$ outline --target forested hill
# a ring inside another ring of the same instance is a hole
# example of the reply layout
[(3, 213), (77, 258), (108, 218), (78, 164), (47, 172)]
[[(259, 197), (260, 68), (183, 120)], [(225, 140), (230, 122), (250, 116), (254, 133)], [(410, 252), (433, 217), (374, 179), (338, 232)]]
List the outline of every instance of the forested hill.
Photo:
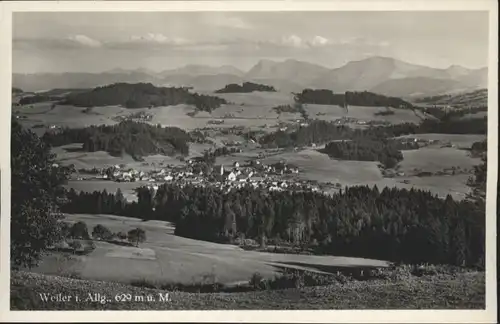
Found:
[(223, 88), (216, 91), (214, 92), (219, 93), (248, 93), (256, 91), (265, 92), (276, 92), (276, 89), (274, 87), (255, 83), (249, 82), (245, 82), (241, 85), (237, 84), (229, 84), (227, 85)]
[(140, 108), (184, 104), (190, 104), (201, 110), (209, 112), (217, 108), (226, 103), (225, 99), (216, 97), (189, 92), (188, 88), (180, 87), (157, 87), (150, 83), (138, 83), (134, 84), (126, 83), (117, 83), (106, 86), (98, 87), (89, 91), (78, 93), (72, 93), (65, 97), (63, 104), (86, 107), (116, 105), (120, 105), (127, 108)]
[(324, 89), (305, 89), (300, 93), (295, 93), (295, 101), (305, 104), (337, 105), (342, 106), (348, 105), (357, 106), (387, 107), (400, 108), (413, 108), (412, 104), (400, 98), (394, 97), (390, 97), (366, 91), (360, 92), (356, 92), (334, 93), (330, 90)]
[(173, 155), (178, 154), (187, 155), (189, 148), (188, 142), (191, 140), (190, 135), (180, 128), (174, 127), (165, 127), (155, 126), (145, 123), (139, 123), (131, 121), (124, 121), (118, 124), (110, 126), (94, 126), (83, 128), (65, 128), (59, 131), (45, 133), (43, 137), (44, 142), (52, 146), (59, 146), (74, 143), (83, 143), (83, 150), (91, 152), (98, 151), (106, 151), (112, 155), (119, 156), (126, 153), (135, 158), (152, 154), (160, 154)]

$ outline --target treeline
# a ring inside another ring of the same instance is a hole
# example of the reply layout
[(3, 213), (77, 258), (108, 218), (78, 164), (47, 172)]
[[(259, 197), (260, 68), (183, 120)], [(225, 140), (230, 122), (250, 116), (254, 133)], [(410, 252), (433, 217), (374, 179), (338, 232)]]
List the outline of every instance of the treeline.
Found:
[(418, 124), (408, 123), (404, 123), (387, 126), (375, 126), (365, 129), (354, 129), (344, 125), (338, 125), (333, 122), (317, 120), (311, 121), (308, 126), (299, 128), (292, 132), (278, 131), (264, 135), (260, 139), (260, 143), (267, 147), (297, 147), (330, 142), (334, 140), (346, 140), (360, 138), (382, 139), (387, 138), (413, 134), (433, 133), (452, 134), (487, 134), (487, 117), (471, 119), (439, 121), (427, 119)]
[(76, 192), (73, 188), (66, 191), (67, 203), (61, 207), (61, 211), (65, 213), (77, 213), (100, 214), (105, 214), (120, 215), (130, 217), (138, 217), (141, 212), (137, 202), (127, 202), (120, 189), (118, 189), (116, 193), (109, 193), (105, 190), (101, 191), (87, 192), (82, 191)]
[(87, 92), (72, 93), (65, 97), (62, 103), (82, 107), (106, 106), (111, 105), (120, 105), (127, 108), (139, 108), (186, 104), (193, 105), (200, 110), (211, 112), (213, 110), (228, 102), (224, 99), (212, 96), (198, 94), (189, 92), (189, 89), (181, 87), (157, 87), (149, 83), (139, 83), (135, 84), (123, 83), (115, 83), (115, 84), (99, 87)]
[(57, 101), (61, 98), (55, 97), (53, 97), (45, 95), (32, 95), (34, 96), (30, 96), (22, 98), (19, 100), (19, 104), (24, 105), (34, 104), (37, 103), (42, 102)]
[(378, 141), (370, 139), (357, 139), (351, 140), (333, 141), (326, 145), (323, 151), (332, 157), (339, 159), (363, 161), (378, 161), (382, 163), (385, 168), (394, 168), (397, 164), (399, 162), (403, 160), (403, 154), (394, 146), (393, 141), (382, 140)]
[(415, 99), (414, 102), (419, 103), (425, 103), (438, 101), (444, 99), (449, 99), (453, 97), (451, 94), (445, 94), (443, 95), (429, 96)]
[(276, 92), (276, 89), (272, 86), (268, 86), (266, 85), (249, 82), (243, 82), (242, 85), (236, 84), (235, 83), (226, 85), (224, 88), (215, 91), (215, 93), (248, 93), (256, 91), (263, 92)]
[(331, 90), (321, 89), (305, 89), (300, 93), (295, 93), (295, 101), (305, 104), (337, 105), (344, 107), (347, 105), (358, 106), (390, 107), (397, 108), (411, 108), (412, 104), (396, 97), (389, 97), (365, 91), (361, 92), (350, 92), (348, 91), (342, 94), (334, 94)]
[[(175, 235), (216, 242), (230, 242), (238, 238), (254, 239), (264, 244), (278, 244), (285, 242), (314, 248), (317, 253), (380, 259), (409, 263), (425, 263), (467, 265), (484, 265), (484, 206), (470, 201), (455, 201), (449, 196), (444, 200), (424, 191), (389, 188), (379, 189), (366, 186), (351, 187), (330, 196), (310, 191), (296, 192), (268, 192), (251, 188), (235, 189), (226, 194), (216, 188), (187, 185), (182, 187), (172, 184), (163, 184), (156, 192), (144, 187), (138, 190), (138, 202), (131, 204), (125, 213), (139, 218), (171, 221), (176, 223)], [(79, 194), (73, 208), (77, 212), (93, 213), (89, 208), (101, 198), (96, 194)], [(114, 207), (108, 207), (103, 201), (100, 209), (95, 211), (114, 213)]]
[(211, 150), (205, 151), (203, 157), (203, 161), (209, 164), (213, 164), (216, 162), (216, 158), (220, 156), (224, 156), (236, 153), (240, 153), (242, 151), (240, 148), (234, 147), (229, 147), (223, 146), (225, 147), (221, 147), (214, 149), (216, 150)]
[(435, 117), (441, 121), (448, 121), (462, 117), (468, 114), (474, 114), (479, 112), (488, 111), (488, 108), (485, 106), (481, 106), (479, 107), (475, 107), (459, 109), (448, 109), (444, 108), (434, 107), (418, 108), (422, 111), (431, 115)]
[(44, 141), (54, 147), (74, 143), (83, 143), (83, 150), (90, 152), (101, 151), (105, 151), (115, 156), (119, 156), (125, 153), (137, 157), (154, 154), (158, 154), (173, 155), (178, 154), (187, 155), (189, 151), (189, 142), (191, 139), (190, 135), (180, 128), (174, 127), (169, 127), (153, 126), (149, 124), (131, 121), (123, 121), (118, 124), (109, 126), (105, 125), (82, 128), (65, 128), (54, 132), (50, 131), (46, 132), (42, 138)]

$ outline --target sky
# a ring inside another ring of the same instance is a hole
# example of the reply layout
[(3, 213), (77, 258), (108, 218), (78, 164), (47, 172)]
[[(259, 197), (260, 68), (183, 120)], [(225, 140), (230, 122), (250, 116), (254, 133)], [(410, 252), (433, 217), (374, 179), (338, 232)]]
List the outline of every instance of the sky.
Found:
[(261, 59), (281, 61), (288, 59), (302, 60), (332, 68), (338, 67), (350, 61), (363, 59), (372, 56), (386, 56), (417, 64), (440, 68), (458, 65), (470, 68), (480, 68), (488, 65), (488, 12), (428, 12), (337, 12), (92, 12), (58, 12), (19, 12), (13, 14), (13, 69), (14, 73), (65, 72), (100, 72), (118, 68), (127, 69), (145, 68), (157, 72), (191, 64), (216, 66), (231, 65), (243, 70), (248, 70)]

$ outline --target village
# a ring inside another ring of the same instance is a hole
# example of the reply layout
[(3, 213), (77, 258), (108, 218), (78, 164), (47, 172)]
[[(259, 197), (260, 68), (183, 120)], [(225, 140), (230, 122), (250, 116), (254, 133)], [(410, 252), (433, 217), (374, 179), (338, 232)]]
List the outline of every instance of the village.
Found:
[(272, 191), (295, 190), (304, 190), (319, 191), (320, 189), (316, 184), (310, 181), (300, 181), (292, 177), (299, 173), (299, 169), (283, 161), (270, 165), (266, 165), (257, 160), (252, 160), (244, 165), (236, 161), (229, 166), (222, 165), (208, 166), (203, 157), (186, 160), (183, 165), (165, 165), (158, 169), (147, 171), (128, 168), (122, 165), (116, 165), (101, 169), (95, 168), (88, 170), (81, 169), (78, 173), (85, 173), (93, 176), (85, 179), (79, 174), (76, 180), (105, 180), (117, 182), (146, 182), (148, 187), (155, 188), (164, 183), (171, 183), (181, 186), (187, 185), (204, 186), (210, 186), (225, 190), (247, 187)]

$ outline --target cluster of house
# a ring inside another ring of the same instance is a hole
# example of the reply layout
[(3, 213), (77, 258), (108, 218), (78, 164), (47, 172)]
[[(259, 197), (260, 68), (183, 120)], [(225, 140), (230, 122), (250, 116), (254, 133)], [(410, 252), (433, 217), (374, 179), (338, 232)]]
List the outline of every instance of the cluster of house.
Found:
[(399, 143), (404, 144), (418, 144), (422, 146), (423, 146), (435, 143), (437, 141), (433, 140), (429, 140), (416, 138), (409, 137), (405, 137), (403, 138), (398, 138)]
[(197, 160), (188, 160), (186, 165), (176, 166), (170, 166), (158, 170), (154, 170), (147, 172), (128, 168), (124, 168), (118, 165), (103, 169), (96, 170), (96, 178), (119, 182), (131, 182), (142, 181), (151, 182), (150, 186), (154, 186), (159, 183), (174, 182), (180, 185), (187, 184), (205, 186), (214, 186), (224, 190), (229, 189), (247, 187), (266, 189), (271, 191), (294, 190), (306, 190), (319, 191), (317, 187), (305, 181), (301, 182), (295, 181), (287, 181), (283, 179), (283, 175), (300, 173), (297, 167), (290, 166), (283, 162), (281, 162), (271, 165), (266, 165), (257, 160), (253, 161), (247, 165), (241, 167), (239, 162), (235, 162), (229, 167), (221, 165), (211, 170), (203, 170), (197, 166)]
[(116, 120), (119, 121), (133, 120), (138, 121), (151, 121), (153, 117), (153, 115), (145, 112), (138, 112), (128, 115), (120, 115), (115, 117)]
[(363, 121), (359, 121), (358, 119), (350, 117), (342, 117), (340, 118), (335, 120), (334, 123), (334, 124), (339, 125), (343, 125), (351, 123), (355, 123), (359, 124), (360, 122), (364, 124), (366, 124), (367, 123)]

